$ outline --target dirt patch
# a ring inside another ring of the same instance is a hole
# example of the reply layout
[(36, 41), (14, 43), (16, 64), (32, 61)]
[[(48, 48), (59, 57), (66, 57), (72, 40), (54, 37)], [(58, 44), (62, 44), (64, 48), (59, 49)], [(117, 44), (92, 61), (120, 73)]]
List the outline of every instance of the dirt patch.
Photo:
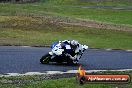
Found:
[(83, 26), (91, 28), (104, 29), (110, 29), (114, 30), (127, 31), (132, 32), (132, 27), (125, 26), (121, 25), (116, 25), (112, 24), (100, 23), (92, 21), (84, 21), (86, 22), (82, 21), (84, 22), (71, 22), (73, 23), (69, 22), (58, 22), (61, 24), (73, 25), (78, 26)]
[(54, 28), (56, 27), (57, 29), (61, 27), (63, 25), (81, 26), (90, 28), (103, 29), (109, 29), (114, 30), (127, 31), (132, 32), (132, 28), (131, 24), (130, 26), (123, 25), (113, 24), (104, 23), (93, 21), (85, 21), (77, 19), (76, 19), (65, 17), (62, 18), (62, 17), (45, 16), (7, 16), (9, 17), (5, 16), (0, 16), (4, 19), (0, 21), (0, 28), (23, 28), (30, 29), (35, 28), (39, 29), (39, 28), (41, 29), (42, 27), (42, 29), (47, 27), (49, 26)]
[(98, 22), (92, 21), (84, 21), (76, 19), (66, 18), (53, 17), (47, 16), (46, 17), (44, 16), (42, 17), (38, 17), (36, 18), (41, 18), (46, 19), (50, 22), (49, 23), (58, 25), (59, 24), (67, 25), (80, 26), (91, 28), (102, 29), (110, 29), (114, 30), (127, 31), (132, 32), (132, 26), (121, 25), (115, 24), (111, 24)]

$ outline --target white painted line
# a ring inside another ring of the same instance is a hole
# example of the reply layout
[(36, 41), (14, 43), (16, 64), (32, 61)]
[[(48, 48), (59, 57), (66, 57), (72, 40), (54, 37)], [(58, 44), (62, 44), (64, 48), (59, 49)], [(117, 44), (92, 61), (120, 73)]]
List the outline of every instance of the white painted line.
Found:
[(8, 77), (9, 76), (20, 76), (20, 74), (18, 73), (5, 73), (8, 75), (4, 75)]
[(64, 74), (64, 72), (58, 71), (46, 71), (47, 74)]
[(125, 50), (128, 52), (132, 52), (132, 50)]
[(65, 73), (77, 73), (79, 71), (77, 70), (69, 70), (66, 72), (62, 72)]
[[(7, 75), (4, 75), (0, 74), (0, 77), (6, 77), (15, 76), (19, 76), (32, 75), (46, 75), (44, 74), (50, 75), (59, 74), (63, 74), (67, 73), (68, 74), (73, 73), (73, 74), (78, 72), (78, 70), (68, 70), (67, 72), (57, 71), (47, 71), (42, 73), (40, 72), (28, 72), (23, 74), (17, 73), (7, 73)], [(98, 72), (109, 71), (132, 71), (132, 69), (120, 69), (118, 70), (85, 70), (86, 73)]]
[(111, 51), (113, 49), (107, 48), (109, 49), (104, 49), (107, 51)]
[(23, 47), (32, 47), (30, 46), (20, 46)]
[(43, 75), (47, 73), (34, 72), (28, 72), (24, 74), (20, 74), (23, 75), (37, 75), (35, 74), (39, 75)]

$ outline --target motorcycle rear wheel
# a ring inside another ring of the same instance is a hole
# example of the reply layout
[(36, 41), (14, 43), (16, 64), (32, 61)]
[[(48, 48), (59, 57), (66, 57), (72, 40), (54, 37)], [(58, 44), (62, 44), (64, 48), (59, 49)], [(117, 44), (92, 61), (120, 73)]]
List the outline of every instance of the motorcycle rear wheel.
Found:
[(41, 63), (44, 64), (48, 64), (49, 63), (51, 59), (51, 55), (47, 54), (43, 56), (42, 57), (40, 60)]

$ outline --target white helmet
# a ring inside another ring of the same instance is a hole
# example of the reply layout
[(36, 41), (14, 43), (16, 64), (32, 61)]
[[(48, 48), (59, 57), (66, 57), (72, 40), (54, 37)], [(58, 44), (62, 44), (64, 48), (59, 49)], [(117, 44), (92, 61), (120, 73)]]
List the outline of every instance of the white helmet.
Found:
[(71, 45), (75, 46), (78, 45), (78, 41), (74, 40), (72, 40), (71, 43)]

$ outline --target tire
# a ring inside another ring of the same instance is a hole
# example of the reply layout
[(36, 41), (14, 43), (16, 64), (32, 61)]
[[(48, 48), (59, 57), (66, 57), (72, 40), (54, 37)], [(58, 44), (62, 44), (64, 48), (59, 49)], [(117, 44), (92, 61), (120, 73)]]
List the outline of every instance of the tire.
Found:
[(51, 55), (47, 54), (43, 56), (42, 57), (40, 60), (41, 63), (44, 64), (48, 64), (49, 63), (51, 59)]
[(62, 64), (62, 61), (57, 61), (58, 64)]
[(67, 64), (70, 65), (74, 65), (73, 60), (69, 59), (67, 59)]
[(79, 82), (82, 86), (86, 81), (86, 79), (83, 75), (81, 78), (80, 76)]

